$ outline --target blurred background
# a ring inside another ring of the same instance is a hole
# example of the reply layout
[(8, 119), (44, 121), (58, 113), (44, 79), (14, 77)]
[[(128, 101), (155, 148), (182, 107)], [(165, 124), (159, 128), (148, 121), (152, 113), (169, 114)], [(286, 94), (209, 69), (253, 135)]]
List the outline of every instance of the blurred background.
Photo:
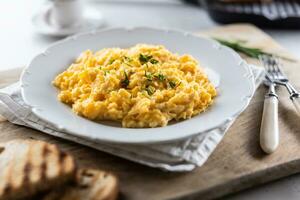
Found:
[[(300, 15), (299, 3), (292, 1), (279, 1), (280, 5), (278, 7), (264, 7), (260, 3), (248, 4), (242, 4), (222, 3), (210, 0), (205, 1), (191, 0), (187, 1), (179, 0), (80, 0), (85, 9), (92, 9), (102, 15), (104, 25), (99, 28), (107, 27), (126, 26), (126, 27), (137, 26), (149, 26), (154, 27), (180, 29), (186, 31), (197, 31), (211, 28), (221, 23), (228, 23), (238, 21), (244, 21), (256, 23), (259, 25), (285, 47), (295, 54), (300, 57), (299, 45), (296, 41), (300, 41), (299, 21), (297, 21), (297, 15)], [(0, 27), (1, 25), (0, 49), (2, 58), (0, 68), (6, 69), (24, 66), (32, 57), (53, 42), (61, 38), (38, 33), (37, 29), (37, 25), (33, 23), (33, 17), (43, 11), (43, 9), (57, 0), (7, 0), (0, 2)], [(280, 2), (287, 2), (290, 4), (283, 4)], [(285, 21), (288, 17), (290, 22)]]

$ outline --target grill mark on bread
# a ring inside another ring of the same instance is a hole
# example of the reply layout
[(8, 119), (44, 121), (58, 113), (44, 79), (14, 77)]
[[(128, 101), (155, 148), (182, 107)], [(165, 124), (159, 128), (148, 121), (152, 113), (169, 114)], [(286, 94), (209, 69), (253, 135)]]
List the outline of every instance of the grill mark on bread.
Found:
[(28, 162), (26, 163), (23, 171), (24, 173), (23, 179), (23, 183), (27, 184), (28, 183), (30, 182), (30, 174), (32, 169), (32, 165), (31, 165), (30, 161), (26, 161)]
[(53, 153), (54, 151), (57, 156), (58, 156), (58, 160), (57, 160), (58, 162), (56, 166), (58, 169), (57, 174), (58, 172), (58, 175), (62, 173), (63, 173), (63, 169), (64, 167), (62, 165), (61, 159), (62, 161), (61, 156), (61, 154), (60, 156), (61, 152), (58, 148), (57, 145), (53, 145)]
[(11, 163), (6, 167), (8, 167), (5, 173), (5, 175), (4, 179), (6, 179), (6, 185), (4, 187), (3, 191), (4, 195), (8, 195), (12, 190), (13, 186), (11, 184), (11, 177), (12, 167), (14, 164), (15, 163)]
[(32, 155), (35, 152), (31, 152), (33, 151), (33, 147), (32, 146), (28, 146), (27, 148), (27, 152), (26, 152), (23, 170), (23, 175), (21, 181), (21, 185), (27, 186), (24, 188), (29, 191), (31, 190), (30, 183), (30, 176), (32, 169), (31, 159)]
[(41, 169), (41, 180), (45, 180), (46, 179), (47, 165), (47, 158), (50, 153), (50, 151), (48, 147), (49, 146), (45, 144), (43, 147), (42, 154), (43, 162), (42, 160)]
[(11, 165), (7, 166), (9, 167), (6, 172), (4, 179), (6, 179), (6, 185), (5, 185), (3, 190), (3, 194), (6, 195), (12, 190), (11, 180), (10, 179), (11, 169)]
[(46, 178), (47, 165), (45, 160), (44, 159), (41, 165), (41, 180), (45, 180)]
[(59, 154), (59, 164), (63, 165), (64, 161), (67, 156), (68, 155), (64, 152), (62, 150)]
[(4, 188), (3, 192), (5, 195), (9, 193), (10, 192), (12, 188), (10, 184), (11, 183), (7, 183)]
[(4, 147), (0, 147), (0, 154), (6, 149)]
[(45, 144), (43, 147), (43, 151), (42, 154), (44, 158), (45, 158), (49, 155), (51, 151), (49, 150), (48, 145)]

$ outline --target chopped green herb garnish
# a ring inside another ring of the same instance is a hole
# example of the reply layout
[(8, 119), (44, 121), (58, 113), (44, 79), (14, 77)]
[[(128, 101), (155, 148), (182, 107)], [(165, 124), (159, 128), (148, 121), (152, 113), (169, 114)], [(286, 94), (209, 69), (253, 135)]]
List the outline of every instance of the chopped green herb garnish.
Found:
[(108, 70), (103, 72), (105, 73), (104, 74), (105, 76), (109, 73), (111, 72)]
[(102, 66), (99, 66), (98, 69), (101, 70), (102, 70)]
[(155, 64), (159, 63), (158, 62), (158, 60), (154, 59), (152, 59), (151, 58), (150, 63)]
[(134, 67), (129, 63), (133, 61), (134, 60), (129, 57), (125, 56), (123, 58), (123, 62), (127, 65), (131, 67)]
[(125, 64), (131, 67), (134, 67), (132, 65), (126, 62), (124, 62)]
[(171, 88), (175, 88), (176, 87), (176, 83), (173, 81), (169, 81), (169, 84)]
[(145, 90), (147, 91), (148, 95), (153, 95), (155, 91), (155, 88), (151, 86), (147, 85), (149, 86), (146, 86)]
[(151, 73), (147, 73), (145, 70), (145, 77), (146, 77), (148, 81), (152, 81), (153, 79), (153, 75)]
[(125, 56), (124, 55), (124, 60), (128, 62), (132, 62), (134, 60), (132, 58)]
[(140, 63), (143, 64), (147, 64), (149, 62), (153, 64), (157, 64), (158, 62), (158, 60), (154, 59), (152, 55), (146, 55), (140, 54), (139, 59)]
[(155, 75), (155, 79), (156, 77), (159, 81), (163, 81), (167, 78), (162, 74), (157, 74), (159, 75)]
[(121, 85), (123, 88), (127, 88), (127, 87), (129, 84), (129, 79), (127, 74), (125, 70), (124, 73), (125, 78), (121, 81)]
[(139, 57), (139, 62), (140, 60), (141, 64), (144, 64), (148, 62), (152, 59), (152, 56), (150, 55), (146, 55), (140, 54)]
[(109, 65), (113, 64), (113, 63), (115, 60), (116, 59), (112, 59), (109, 61)]

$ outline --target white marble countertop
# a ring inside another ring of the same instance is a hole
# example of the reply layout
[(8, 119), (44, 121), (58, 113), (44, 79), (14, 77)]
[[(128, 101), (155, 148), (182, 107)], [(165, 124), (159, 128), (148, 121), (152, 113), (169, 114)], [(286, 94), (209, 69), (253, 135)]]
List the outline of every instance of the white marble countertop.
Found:
[[(87, 2), (100, 11), (105, 19), (107, 26), (148, 26), (181, 29), (188, 31), (198, 31), (202, 29), (208, 29), (217, 25), (208, 17), (204, 11), (199, 8), (186, 5), (174, 0), (153, 0), (148, 2), (135, 0), (127, 1), (129, 0), (114, 0), (98, 1), (94, 0)], [(50, 37), (39, 35), (35, 33), (31, 23), (32, 15), (37, 12), (43, 2), (37, 0), (19, 1), (21, 0), (0, 1), (0, 53), (1, 57), (0, 64), (0, 71), (25, 66), (34, 55), (38, 53), (52, 43), (59, 39)], [(252, 199), (260, 200), (265, 199), (280, 200), (285, 199), (296, 200), (300, 199), (300, 175), (295, 175), (284, 179), (235, 194), (226, 198), (231, 199), (253, 200)], [(283, 46), (295, 55), (300, 58), (300, 31), (286, 31), (265, 30)]]

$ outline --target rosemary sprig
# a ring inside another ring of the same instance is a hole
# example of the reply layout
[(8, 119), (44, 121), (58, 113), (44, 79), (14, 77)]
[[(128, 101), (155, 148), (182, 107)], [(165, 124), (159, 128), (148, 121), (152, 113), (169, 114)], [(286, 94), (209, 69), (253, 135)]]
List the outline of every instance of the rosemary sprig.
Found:
[(240, 53), (242, 53), (252, 58), (259, 59), (259, 57), (264, 55), (269, 56), (275, 56), (288, 61), (295, 62), (295, 60), (281, 56), (276, 55), (266, 52), (261, 49), (257, 48), (251, 48), (243, 45), (243, 42), (239, 41), (228, 41), (223, 39), (217, 38), (212, 38), (214, 39), (223, 45), (228, 47)]

